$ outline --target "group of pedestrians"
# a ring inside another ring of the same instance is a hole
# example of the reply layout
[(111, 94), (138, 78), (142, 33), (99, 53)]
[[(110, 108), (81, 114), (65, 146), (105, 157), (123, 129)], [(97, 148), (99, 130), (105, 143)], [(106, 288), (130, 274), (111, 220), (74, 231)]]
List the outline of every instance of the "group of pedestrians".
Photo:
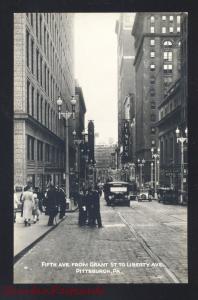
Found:
[[(23, 188), (25, 189), (21, 195), (19, 200), (14, 193), (14, 222), (16, 222), (16, 212), (20, 203), (21, 209), (21, 215), (24, 219), (24, 225), (29, 226), (39, 221), (39, 217), (41, 213), (46, 213), (44, 214), (49, 215), (48, 226), (52, 226), (57, 215), (60, 211), (59, 218), (61, 219), (65, 216), (66, 204), (65, 193), (61, 188), (57, 186), (56, 188), (51, 184), (47, 192), (43, 195), (39, 190), (39, 188), (33, 188), (29, 185)], [(44, 209), (45, 206), (45, 211)]]
[[(63, 189), (57, 186), (56, 187), (51, 183), (46, 193), (44, 194), (39, 191), (39, 188), (32, 188), (31, 185), (27, 185), (24, 190), (20, 197), (20, 200), (17, 199), (16, 195), (14, 195), (14, 223), (16, 220), (16, 213), (19, 202), (21, 206), (21, 215), (24, 219), (24, 225), (29, 226), (39, 221), (40, 214), (44, 213), (49, 216), (47, 226), (53, 226), (56, 221), (56, 217), (59, 212), (59, 219), (61, 219), (65, 216), (66, 210), (66, 197), (65, 193)], [(93, 227), (97, 225), (99, 228), (103, 227), (102, 224), (100, 210), (100, 197), (102, 193), (101, 190), (91, 186), (86, 190), (82, 190), (78, 193), (76, 193), (75, 201), (77, 202), (79, 210), (79, 215), (78, 222), (79, 226), (83, 226), (87, 225)]]
[(87, 225), (93, 227), (97, 225), (99, 229), (100, 228), (103, 228), (102, 224), (100, 210), (100, 201), (101, 191), (95, 188), (94, 190), (93, 186), (91, 186), (87, 189), (89, 190), (80, 191), (78, 198), (79, 216), (79, 218), (78, 222), (79, 226), (83, 226)]

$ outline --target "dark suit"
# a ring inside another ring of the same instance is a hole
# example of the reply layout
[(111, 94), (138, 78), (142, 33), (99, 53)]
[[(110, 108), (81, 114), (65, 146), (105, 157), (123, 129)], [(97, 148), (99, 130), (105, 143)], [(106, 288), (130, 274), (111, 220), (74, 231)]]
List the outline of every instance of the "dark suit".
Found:
[(54, 189), (50, 189), (47, 193), (47, 210), (49, 215), (48, 226), (53, 225), (53, 223), (54, 219), (58, 212), (58, 206), (57, 191)]

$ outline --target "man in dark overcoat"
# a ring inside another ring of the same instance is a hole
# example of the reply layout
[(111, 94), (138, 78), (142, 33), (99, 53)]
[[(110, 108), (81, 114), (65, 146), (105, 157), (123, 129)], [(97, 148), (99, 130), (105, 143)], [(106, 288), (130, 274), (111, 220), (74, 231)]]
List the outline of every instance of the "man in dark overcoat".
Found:
[(61, 219), (65, 216), (66, 208), (66, 200), (65, 196), (66, 197), (64, 192), (62, 188), (59, 188), (58, 191), (59, 204), (60, 208), (60, 212), (59, 219)]
[(49, 189), (47, 193), (47, 210), (49, 215), (48, 226), (52, 226), (54, 221), (54, 219), (58, 212), (58, 197), (57, 192), (52, 184), (51, 184)]
[(102, 224), (100, 210), (100, 196), (98, 191), (96, 190), (98, 189), (93, 189), (95, 190), (92, 190), (93, 207), (93, 216), (92, 223), (94, 226), (97, 220), (97, 222), (98, 228), (102, 228), (103, 227)]

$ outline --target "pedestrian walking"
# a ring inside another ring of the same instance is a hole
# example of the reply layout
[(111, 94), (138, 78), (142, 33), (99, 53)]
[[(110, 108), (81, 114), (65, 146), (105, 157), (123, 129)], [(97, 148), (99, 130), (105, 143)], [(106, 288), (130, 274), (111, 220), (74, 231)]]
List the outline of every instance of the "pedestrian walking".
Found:
[(39, 222), (39, 201), (38, 197), (36, 193), (33, 194), (34, 200), (33, 208), (32, 213), (33, 217), (33, 221), (35, 224), (38, 220)]
[(88, 189), (88, 190), (85, 197), (86, 197), (87, 214), (88, 220), (88, 224), (89, 226), (93, 226), (96, 224), (93, 224), (94, 212), (93, 196), (93, 188), (90, 186)]
[(79, 215), (78, 222), (79, 226), (83, 226), (86, 225), (87, 217), (87, 213), (86, 198), (83, 192), (84, 191), (80, 191), (78, 197), (78, 201)]
[(35, 187), (34, 193), (36, 193), (37, 194), (38, 202), (39, 211), (42, 213), (43, 213), (43, 200), (44, 196), (43, 198), (43, 193), (41, 192), (39, 187)]
[(97, 220), (97, 222), (98, 228), (102, 228), (103, 227), (102, 224), (100, 210), (100, 196), (99, 192), (95, 189), (94, 188), (92, 197), (93, 199), (93, 216), (92, 223), (94, 226)]
[(52, 226), (55, 218), (58, 212), (58, 199), (57, 192), (52, 184), (51, 184), (48, 191), (46, 196), (47, 200), (47, 211), (49, 215), (48, 226)]
[(58, 187), (58, 201), (60, 209), (59, 219), (61, 219), (65, 216), (66, 208), (66, 196), (63, 189)]
[(17, 196), (15, 192), (14, 194), (14, 224), (16, 221), (16, 213), (18, 208), (18, 204), (21, 202), (19, 201)]
[(25, 226), (29, 225), (29, 226), (31, 225), (32, 213), (33, 208), (34, 204), (34, 199), (32, 189), (33, 188), (29, 185), (25, 187), (24, 190), (22, 198), (23, 206), (23, 212), (24, 222)]

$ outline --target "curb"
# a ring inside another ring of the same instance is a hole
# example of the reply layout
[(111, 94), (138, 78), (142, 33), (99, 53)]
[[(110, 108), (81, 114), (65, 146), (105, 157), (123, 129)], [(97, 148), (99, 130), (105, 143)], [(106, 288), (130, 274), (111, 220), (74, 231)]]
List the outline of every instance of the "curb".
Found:
[(13, 264), (14, 264), (19, 260), (32, 248), (41, 240), (49, 233), (53, 230), (62, 222), (67, 218), (64, 218), (62, 219), (56, 224), (52, 227), (51, 227), (44, 233), (40, 236), (34, 241), (29, 245), (22, 250), (17, 254), (14, 256), (13, 260)]

